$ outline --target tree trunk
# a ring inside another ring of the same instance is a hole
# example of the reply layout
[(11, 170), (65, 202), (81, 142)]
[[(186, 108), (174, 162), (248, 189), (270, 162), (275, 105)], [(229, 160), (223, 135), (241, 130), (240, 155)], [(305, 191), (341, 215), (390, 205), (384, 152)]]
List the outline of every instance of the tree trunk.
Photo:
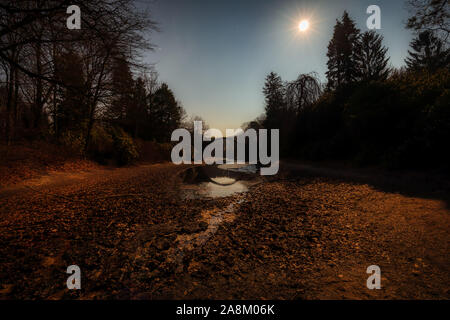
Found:
[[(42, 103), (43, 99), (43, 86), (42, 79), (39, 78), (35, 80), (37, 81), (36, 88), (36, 95), (34, 105), (34, 110), (33, 114), (34, 118), (33, 127), (36, 129), (40, 128), (42, 112), (43, 107)], [(40, 75), (42, 74), (41, 55), (41, 46), (38, 42), (37, 44), (36, 53), (36, 73)]]

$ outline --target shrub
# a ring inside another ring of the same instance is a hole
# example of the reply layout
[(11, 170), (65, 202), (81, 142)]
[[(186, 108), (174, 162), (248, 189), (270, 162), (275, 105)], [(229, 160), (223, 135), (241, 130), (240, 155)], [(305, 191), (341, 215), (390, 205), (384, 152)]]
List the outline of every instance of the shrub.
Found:
[(392, 168), (421, 168), (450, 167), (450, 151), (448, 147), (450, 136), (450, 91), (448, 87), (450, 80), (450, 73), (447, 68), (432, 73), (424, 72), (398, 72), (385, 81), (365, 82), (358, 83), (333, 91), (325, 92), (322, 96), (312, 107), (301, 111), (297, 120), (296, 137), (297, 155), (314, 160), (341, 159), (351, 160), (361, 165), (379, 164)]
[(107, 163), (107, 159), (111, 159), (114, 158), (115, 149), (113, 136), (108, 129), (100, 125), (96, 124), (93, 128), (91, 134), (91, 141), (88, 153), (97, 161), (103, 164)]
[(112, 139), (113, 139), (115, 159), (116, 159), (119, 165), (125, 165), (131, 163), (139, 157), (139, 154), (132, 138), (121, 128), (117, 127), (118, 128), (112, 128), (111, 131)]
[(69, 149), (70, 152), (74, 155), (82, 155), (84, 150), (84, 140), (85, 142), (84, 136), (81, 132), (77, 131), (67, 130), (62, 133), (59, 142), (64, 146)]

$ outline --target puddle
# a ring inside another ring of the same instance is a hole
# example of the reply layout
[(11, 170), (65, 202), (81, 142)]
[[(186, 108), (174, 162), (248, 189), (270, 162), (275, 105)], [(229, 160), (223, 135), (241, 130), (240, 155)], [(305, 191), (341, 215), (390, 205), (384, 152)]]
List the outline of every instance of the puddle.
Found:
[(245, 173), (252, 173), (251, 169), (243, 169), (247, 171), (243, 171), (241, 170), (247, 166), (243, 165), (231, 165), (232, 167), (228, 167), (230, 165), (223, 165), (227, 167), (220, 166), (218, 167), (213, 166), (209, 167), (196, 167), (188, 169), (184, 174), (183, 182), (184, 183), (181, 188), (181, 194), (184, 199), (215, 198), (225, 197), (240, 193), (247, 192), (248, 188), (247, 183), (243, 180)]
[(188, 186), (183, 188), (183, 197), (186, 199), (194, 199), (211, 197), (212, 198), (218, 198), (230, 196), (237, 193), (248, 192), (248, 187), (241, 182), (235, 182), (234, 184), (225, 186), (216, 184), (211, 182), (207, 182), (199, 185), (193, 186)]
[(177, 266), (176, 272), (183, 272), (183, 259), (185, 251), (192, 251), (194, 248), (202, 246), (215, 234), (222, 223), (230, 223), (234, 221), (236, 217), (235, 211), (236, 207), (244, 201), (244, 196), (240, 195), (231, 203), (223, 209), (214, 209), (202, 211), (201, 215), (203, 221), (207, 222), (208, 226), (206, 230), (198, 233), (178, 235), (175, 241), (178, 243), (177, 247), (169, 249), (167, 261), (176, 264)]
[(201, 220), (207, 223), (207, 227), (204, 231), (196, 233), (178, 235), (176, 239), (177, 246), (173, 247), (168, 250), (168, 256), (166, 261), (177, 264), (176, 272), (183, 272), (183, 259), (185, 251), (192, 251), (194, 248), (202, 246), (217, 232), (221, 224), (234, 222), (236, 215), (236, 207), (240, 205), (245, 199), (245, 193), (252, 184), (257, 178), (252, 174), (256, 172), (256, 166), (246, 164), (242, 165), (199, 166), (190, 168), (183, 173), (183, 183), (181, 187), (181, 196), (186, 199), (213, 198), (219, 198), (233, 195), (234, 196), (230, 203), (224, 209), (217, 209), (205, 210), (201, 212)]

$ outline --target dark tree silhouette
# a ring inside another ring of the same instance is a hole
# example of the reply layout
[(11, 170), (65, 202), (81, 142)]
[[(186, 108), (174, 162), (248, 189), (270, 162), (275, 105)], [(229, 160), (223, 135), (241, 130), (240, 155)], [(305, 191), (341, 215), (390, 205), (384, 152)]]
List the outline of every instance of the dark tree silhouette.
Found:
[(416, 70), (425, 69), (432, 72), (442, 67), (448, 66), (450, 61), (450, 49), (445, 49), (442, 40), (433, 35), (432, 31), (423, 31), (410, 44), (411, 50), (408, 51), (409, 55), (405, 61), (409, 69)]
[(170, 141), (172, 131), (180, 127), (184, 113), (184, 110), (176, 100), (172, 91), (164, 82), (159, 89), (151, 96), (150, 120), (152, 125), (153, 133), (153, 137), (160, 142), (166, 142)]
[(363, 81), (378, 80), (386, 80), (390, 71), (388, 67), (389, 58), (386, 54), (388, 49), (382, 45), (383, 37), (374, 31), (368, 31), (362, 34), (357, 44), (355, 57), (358, 67), (358, 78)]
[(293, 111), (298, 115), (301, 111), (310, 106), (321, 96), (322, 90), (320, 82), (316, 73), (311, 73), (309, 74), (302, 74), (295, 80), (286, 84), (286, 99), (288, 108)]
[(127, 113), (127, 119), (128, 129), (134, 137), (140, 137), (145, 138), (144, 134), (145, 128), (149, 123), (148, 112), (148, 103), (147, 92), (145, 86), (144, 80), (139, 77), (134, 83), (132, 94), (132, 103), (130, 108)]
[(128, 113), (133, 103), (132, 98), (134, 82), (129, 63), (124, 57), (119, 57), (113, 62), (112, 75), (112, 88), (111, 92), (112, 96), (111, 102), (108, 106), (108, 115), (111, 121), (124, 126), (128, 117)]
[(407, 24), (407, 28), (412, 29), (419, 33), (425, 31), (430, 31), (436, 34), (442, 40), (448, 44), (449, 43), (450, 25), (450, 5), (448, 0), (408, 0), (408, 4), (413, 16), (408, 19)]
[(62, 134), (68, 130), (82, 130), (88, 118), (88, 108), (85, 97), (85, 76), (83, 72), (82, 60), (80, 56), (74, 52), (61, 53), (56, 59), (55, 68), (55, 77), (60, 83), (64, 83), (66, 86), (58, 86), (55, 98), (55, 108), (52, 112), (54, 132), (57, 138)]
[(263, 89), (263, 93), (265, 98), (265, 110), (266, 114), (265, 127), (271, 129), (276, 129), (280, 128), (282, 116), (286, 109), (284, 86), (281, 77), (272, 71), (269, 75), (267, 75)]
[(357, 79), (358, 67), (355, 60), (356, 48), (359, 36), (359, 31), (356, 27), (354, 22), (345, 10), (341, 21), (337, 20), (334, 30), (333, 36), (328, 46), (328, 50), (327, 54), (328, 60), (327, 64), (328, 70), (326, 73), (328, 82), (327, 87), (330, 89), (334, 89), (346, 84), (352, 83)]
[[(5, 79), (8, 95), (6, 106), (6, 128), (4, 137), (9, 141), (13, 128), (17, 127), (13, 116), (16, 103), (14, 97), (17, 93), (22, 93), (30, 111), (28, 116), (30, 125), (37, 133), (46, 129), (47, 113), (52, 112), (54, 120), (58, 118), (58, 103), (66, 98), (57, 95), (68, 93), (63, 88), (69, 84), (56, 72), (57, 60), (66, 52), (73, 52), (81, 58), (83, 89), (77, 93), (83, 97), (83, 102), (87, 107), (87, 121), (79, 134), (85, 138), (84, 151), (88, 150), (92, 129), (96, 120), (102, 113), (103, 107), (111, 102), (111, 84), (113, 63), (118, 58), (125, 58), (134, 70), (142, 66), (139, 62), (139, 55), (142, 50), (152, 48), (145, 33), (156, 29), (155, 24), (143, 13), (138, 12), (132, 0), (99, 0), (91, 2), (78, 2), (82, 13), (82, 30), (72, 30), (68, 32), (65, 22), (68, 16), (65, 9), (73, 2), (62, 0), (36, 1), (25, 1), (3, 0), (0, 4), (0, 63), (2, 67), (0, 76)], [(57, 123), (54, 123), (55, 133), (57, 133)]]

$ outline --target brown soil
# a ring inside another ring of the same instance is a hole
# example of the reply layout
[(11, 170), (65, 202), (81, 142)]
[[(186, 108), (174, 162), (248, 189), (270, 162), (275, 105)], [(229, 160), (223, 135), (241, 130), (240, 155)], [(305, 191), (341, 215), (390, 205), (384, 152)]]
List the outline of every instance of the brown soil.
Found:
[(72, 171), (76, 172), (95, 169), (101, 167), (92, 161), (83, 159), (74, 155), (68, 150), (42, 141), (37, 141), (32, 143), (24, 143), (7, 146), (0, 143), (0, 188), (9, 185), (15, 184), (27, 179), (37, 178), (47, 173)]
[[(97, 169), (79, 175), (55, 174), (0, 190), (0, 298), (9, 299), (158, 299), (166, 298), (213, 299), (450, 299), (448, 253), (450, 223), (446, 184), (433, 181), (428, 184), (408, 182), (407, 188), (393, 178), (333, 169), (312, 169), (297, 165), (284, 167), (279, 176), (253, 186), (248, 193), (217, 199), (184, 199), (180, 197), (179, 187), (186, 167), (169, 164), (156, 164), (110, 170)], [(180, 239), (191, 239), (208, 229), (208, 220), (211, 214), (229, 209), (233, 202), (233, 213), (206, 242), (195, 241), (192, 246), (183, 246), (174, 258)], [(72, 264), (80, 266), (82, 273), (82, 291), (69, 291), (66, 287), (66, 267)], [(366, 268), (370, 265), (380, 265), (382, 276), (382, 290), (368, 290)]]

